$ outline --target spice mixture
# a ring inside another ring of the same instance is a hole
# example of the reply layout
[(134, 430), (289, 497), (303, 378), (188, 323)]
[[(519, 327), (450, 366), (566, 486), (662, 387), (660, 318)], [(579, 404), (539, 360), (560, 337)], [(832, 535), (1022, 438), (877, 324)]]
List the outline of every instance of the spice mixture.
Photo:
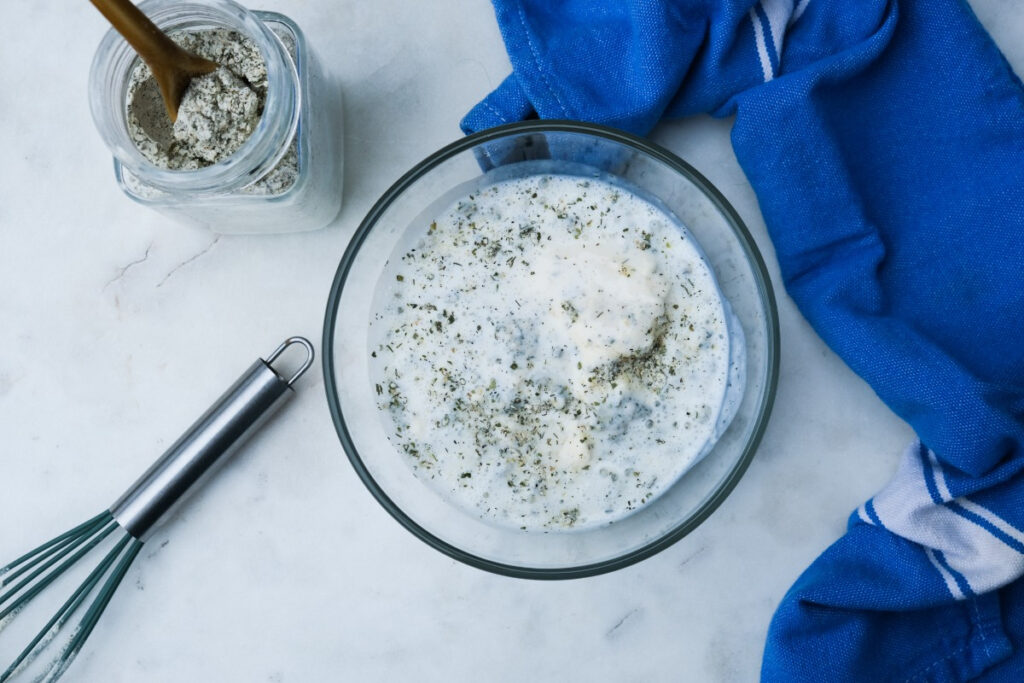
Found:
[[(261, 117), (268, 87), (266, 66), (259, 49), (253, 41), (237, 32), (224, 29), (210, 29), (201, 31), (181, 31), (170, 34), (173, 40), (187, 50), (218, 63), (220, 67), (216, 71), (193, 79), (180, 104), (177, 120), (172, 123), (167, 114), (157, 85), (147, 65), (140, 60), (130, 77), (126, 107), (129, 135), (144, 157), (159, 167), (174, 170), (194, 170), (217, 163), (235, 153), (254, 131)], [(297, 147), (294, 140), (281, 162), (264, 177), (242, 191), (255, 194), (279, 194), (295, 183), (298, 165)], [(294, 44), (285, 43), (294, 57)]]
[(371, 324), (371, 370), (391, 440), (405, 453), (417, 476), (434, 484), (443, 495), (484, 518), (523, 529), (581, 528), (616, 521), (654, 499), (710, 449), (735, 411), (729, 404), (742, 390), (742, 334), (730, 334), (730, 312), (698, 247), (674, 218), (622, 188), (600, 180), (548, 175), (501, 182), (461, 198), (425, 227), (423, 237), (389, 261)]

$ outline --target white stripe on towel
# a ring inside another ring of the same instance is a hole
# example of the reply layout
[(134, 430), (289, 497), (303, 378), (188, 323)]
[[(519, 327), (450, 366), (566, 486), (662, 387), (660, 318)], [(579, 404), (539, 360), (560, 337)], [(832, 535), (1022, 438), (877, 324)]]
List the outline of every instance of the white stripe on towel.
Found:
[(764, 28), (760, 19), (757, 15), (756, 8), (751, 7), (750, 16), (754, 31), (756, 47), (765, 82), (771, 81), (774, 75), (765, 40)]
[(975, 514), (987, 521), (1008, 536), (1024, 545), (1024, 533), (988, 509), (966, 498), (959, 498), (956, 502), (966, 510)]
[(806, 9), (810, 1), (811, 0), (799, 0), (795, 8), (792, 16), (790, 20), (790, 23), (797, 21), (802, 15)]
[(761, 0), (761, 4), (768, 21), (770, 33), (779, 63), (780, 72), (786, 28), (794, 11), (793, 0)]
[[(920, 457), (920, 445), (916, 443), (907, 448), (894, 479), (872, 501), (874, 511), (885, 528), (896, 534), (930, 549), (941, 550), (950, 568), (963, 575), (971, 589), (976, 593), (986, 592), (1006, 584), (1024, 574), (1024, 556), (980, 526), (958, 514), (945, 505), (935, 503), (927, 487), (924, 466)], [(990, 516), (1000, 519), (989, 511), (977, 506)], [(957, 503), (962, 505), (965, 499), (957, 499)], [(975, 514), (989, 519), (972, 509)]]
[(938, 493), (941, 500), (947, 502), (953, 499), (947, 485), (941, 465), (932, 451), (928, 448), (927, 453), (931, 469)]
[(941, 576), (951, 594), (957, 600), (963, 600), (965, 596), (953, 576), (938, 560), (931, 548), (926, 548), (925, 553), (929, 560)]
[(868, 524), (874, 525), (874, 522), (871, 520), (866, 511), (866, 504), (862, 504), (857, 510), (858, 517), (864, 522)]
[[(1024, 532), (1011, 524), (991, 510), (965, 497), (956, 499), (956, 503), (966, 510), (980, 517), (1011, 538), (1024, 545)], [(946, 502), (955, 500), (949, 490), (941, 463), (937, 459), (936, 455), (930, 449), (926, 451), (937, 490), (941, 499)]]

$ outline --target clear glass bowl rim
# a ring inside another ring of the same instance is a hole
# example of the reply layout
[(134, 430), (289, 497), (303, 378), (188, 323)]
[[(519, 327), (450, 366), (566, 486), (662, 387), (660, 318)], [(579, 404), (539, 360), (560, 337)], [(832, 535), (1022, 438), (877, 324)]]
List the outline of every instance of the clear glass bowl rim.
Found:
[[(494, 127), (462, 138), (438, 150), (414, 166), (394, 183), (371, 208), (354, 233), (338, 266), (327, 302), (322, 340), (322, 367), (329, 410), (341, 444), (361, 481), (387, 512), (416, 537), (447, 556), (479, 569), (510, 577), (551, 580), (589, 577), (621, 569), (647, 558), (673, 545), (706, 520), (734, 489), (751, 462), (764, 434), (773, 406), (777, 388), (780, 352), (778, 311), (770, 278), (764, 261), (749, 231), (738, 214), (721, 192), (693, 167), (676, 155), (653, 142), (626, 132), (602, 125), (564, 120), (530, 120)], [(606, 139), (624, 145), (660, 161), (689, 180), (707, 196), (731, 225), (755, 274), (768, 328), (767, 373), (765, 395), (755, 426), (742, 454), (722, 482), (693, 514), (662, 536), (628, 553), (595, 563), (571, 567), (543, 568), (512, 565), (482, 558), (442, 540), (407, 516), (375, 481), (356, 450), (341, 410), (333, 353), (335, 332), (342, 292), (349, 272), (366, 237), (395, 199), (417, 180), (451, 157), (490, 141), (525, 134), (542, 134), (556, 132), (578, 133)]]

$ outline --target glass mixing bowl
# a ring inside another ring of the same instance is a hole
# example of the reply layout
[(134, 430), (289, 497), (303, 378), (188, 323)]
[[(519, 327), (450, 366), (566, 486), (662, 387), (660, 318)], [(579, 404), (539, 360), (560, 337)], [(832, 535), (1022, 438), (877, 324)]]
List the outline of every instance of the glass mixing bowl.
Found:
[[(561, 579), (593, 575), (621, 568), (661, 551), (697, 527), (731, 492), (748, 466), (762, 437), (774, 398), (778, 368), (778, 317), (772, 289), (763, 261), (746, 227), (724, 197), (699, 173), (676, 156), (644, 139), (602, 126), (561, 121), (533, 121), (512, 124), (471, 135), (436, 152), (400, 178), (373, 207), (357, 229), (339, 265), (329, 297), (323, 339), (326, 392), (337, 433), (356, 472), (381, 505), (414, 535), (447, 555), (477, 567), (505, 575), (542, 579)], [(661, 495), (623, 519), (601, 527), (560, 531), (524, 531), (483, 520), (447, 501), (436, 489), (416, 478), (403, 453), (388, 440), (386, 422), (391, 417), (379, 409), (370, 371), (370, 322), (377, 289), (389, 259), (454, 200), (494, 181), (540, 173), (598, 177), (617, 182), (673, 213), (698, 241), (743, 329), (746, 346), (746, 387), (735, 418), (710, 452)]]

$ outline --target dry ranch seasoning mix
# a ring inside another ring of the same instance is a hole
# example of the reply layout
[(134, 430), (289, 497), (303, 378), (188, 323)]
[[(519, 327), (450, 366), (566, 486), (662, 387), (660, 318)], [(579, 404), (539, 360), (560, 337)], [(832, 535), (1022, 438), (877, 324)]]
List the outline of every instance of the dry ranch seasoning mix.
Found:
[[(158, 167), (174, 170), (195, 170), (222, 161), (236, 152), (255, 130), (262, 115), (268, 86), (266, 65), (256, 43), (238, 32), (225, 29), (210, 29), (197, 31), (176, 31), (170, 37), (184, 49), (218, 63), (220, 67), (215, 72), (194, 78), (183, 96), (176, 121), (170, 122), (158, 87), (148, 66), (140, 60), (131, 74), (126, 105), (128, 130), (133, 142), (146, 159)], [(283, 159), (267, 175), (240, 191), (255, 194), (278, 194), (290, 188), (298, 174), (297, 141), (292, 141)], [(284, 32), (278, 34), (292, 58), (296, 57), (294, 40)]]
[(114, 178), (125, 195), (134, 201), (184, 223), (203, 226), (219, 233), (271, 233), (304, 231), (324, 227), (337, 216), (342, 197), (342, 110), (340, 89), (297, 24), (281, 13), (249, 10), (232, 0), (204, 0), (200, 3), (182, 3), (178, 0), (146, 0), (145, 12), (156, 25), (180, 45), (220, 65), (214, 73), (192, 78), (179, 107), (178, 121), (172, 123), (165, 111), (149, 70), (122, 36), (112, 29), (105, 34), (96, 51), (89, 77), (90, 108), (98, 131), (114, 157)]
[(547, 174), (500, 182), (459, 199), (422, 229), (422, 237), (388, 263), (371, 326), (371, 374), (390, 438), (420, 478), (457, 505), (495, 523), (533, 531), (591, 527), (621, 519), (659, 495), (710, 450), (734, 412), (731, 402), (742, 390), (742, 334), (730, 333), (730, 312), (697, 245), (673, 218), (634, 194), (605, 181)]

